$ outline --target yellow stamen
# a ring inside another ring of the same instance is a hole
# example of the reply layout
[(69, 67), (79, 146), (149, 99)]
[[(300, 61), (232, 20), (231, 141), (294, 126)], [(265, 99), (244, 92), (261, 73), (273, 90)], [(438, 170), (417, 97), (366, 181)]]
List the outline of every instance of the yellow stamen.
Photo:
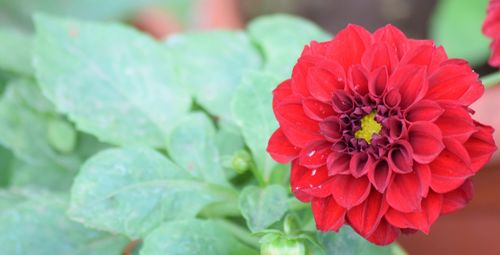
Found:
[(362, 117), (361, 122), (361, 129), (355, 132), (355, 138), (360, 139), (364, 139), (370, 145), (371, 141), (373, 134), (378, 134), (382, 128), (381, 124), (377, 122), (374, 118), (375, 118), (376, 112), (372, 112)]

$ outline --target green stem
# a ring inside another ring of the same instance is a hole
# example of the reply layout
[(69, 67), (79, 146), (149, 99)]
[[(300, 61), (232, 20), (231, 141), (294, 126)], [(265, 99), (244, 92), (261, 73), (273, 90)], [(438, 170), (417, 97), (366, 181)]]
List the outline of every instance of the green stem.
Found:
[(250, 166), (250, 169), (257, 181), (261, 187), (265, 187), (267, 184), (264, 178), (261, 173), (258, 169), (255, 163), (256, 162), (252, 162)]
[(500, 72), (496, 72), (482, 77), (481, 79), (483, 83), (486, 88), (492, 87), (496, 85), (500, 84)]
[(248, 230), (239, 225), (227, 220), (220, 220), (219, 222), (224, 228), (230, 232), (238, 239), (251, 247), (258, 249), (260, 249), (260, 246), (259, 239), (251, 234)]

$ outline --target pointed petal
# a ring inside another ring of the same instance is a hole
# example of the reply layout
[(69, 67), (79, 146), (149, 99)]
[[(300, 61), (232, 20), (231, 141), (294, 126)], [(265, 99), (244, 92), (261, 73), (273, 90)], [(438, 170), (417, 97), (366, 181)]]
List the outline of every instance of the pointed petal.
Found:
[(314, 140), (320, 140), (323, 138), (319, 133), (319, 123), (307, 117), (304, 112), (302, 105), (300, 102), (295, 101), (295, 98), (289, 98), (284, 102), (283, 102), (275, 108), (275, 114), (278, 121), (283, 132), (290, 142), (294, 145), (301, 148), (305, 147), (309, 141)]
[(338, 113), (344, 113), (349, 111), (353, 109), (354, 105), (354, 103), (351, 95), (349, 95), (346, 91), (337, 89), (333, 91), (332, 96), (332, 106), (334, 110)]
[(380, 67), (372, 72), (370, 76), (370, 78), (368, 82), (368, 88), (370, 95), (374, 98), (378, 98), (382, 97), (383, 93), (386, 91), (388, 79), (388, 71), (386, 67)]
[(441, 194), (430, 192), (427, 197), (422, 200), (422, 210), (419, 212), (406, 213), (400, 212), (394, 209), (389, 209), (385, 215), (385, 219), (391, 224), (399, 228), (407, 228), (416, 229), (428, 234), (430, 229), (431, 225), (436, 221), (440, 214), (442, 205), (443, 197)]
[(382, 219), (379, 224), (377, 228), (373, 233), (373, 234), (366, 239), (369, 240), (369, 241), (378, 245), (387, 245), (395, 241), (397, 237), (398, 237), (400, 232), (399, 229), (394, 227), (390, 224), (384, 219)]
[(331, 190), (328, 184), (331, 182), (327, 172), (326, 168), (309, 169), (298, 164), (296, 160), (292, 162), (290, 176), (290, 180), (292, 191), (296, 196), (300, 200), (305, 202), (311, 200), (311, 196), (318, 197), (325, 197), (331, 194)]
[[(455, 142), (453, 146), (448, 146), (444, 149), (438, 157), (433, 161), (429, 165), (432, 174), (431, 181), (431, 188), (438, 193), (443, 193), (451, 191), (459, 187), (466, 179), (474, 174), (470, 166), (470, 161), (462, 149), (458, 148), (461, 146), (459, 143)], [(451, 143), (447, 141), (447, 145), (451, 145)]]
[(291, 85), (291, 81), (292, 80), (288, 79), (279, 84), (273, 91), (273, 100), (272, 104), (273, 106), (273, 110), (278, 105), (287, 97), (291, 95), (292, 95)]
[(464, 107), (460, 105), (448, 103), (440, 103), (444, 110), (443, 114), (434, 122), (440, 129), (442, 132), (443, 137), (452, 137), (458, 139), (462, 142), (465, 142), (470, 136), (472, 134), (477, 131), (477, 129), (472, 119), (468, 110)]
[(314, 67), (309, 70), (307, 80), (307, 87), (311, 95), (318, 100), (326, 103), (330, 103), (332, 96), (332, 91), (336, 89), (344, 90), (345, 84), (345, 73), (342, 67), (337, 63), (333, 61), (320, 65), (323, 67)]
[(427, 73), (425, 67), (413, 65), (406, 65), (395, 70), (395, 71), (391, 76), (389, 80), (388, 85), (389, 89), (399, 89), (399, 93), (401, 94), (401, 100), (400, 105), (403, 110), (407, 108), (424, 97), (427, 92), (428, 88), (427, 77)]
[(424, 99), (416, 103), (406, 111), (405, 117), (407, 121), (414, 122), (421, 121), (425, 121), (434, 122), (437, 118), (443, 114), (444, 110), (439, 104), (434, 101)]
[(291, 144), (279, 127), (272, 135), (268, 143), (267, 149), (266, 149), (273, 159), (282, 164), (285, 164), (291, 161), (297, 157), (300, 151), (300, 149)]
[(342, 125), (338, 117), (336, 116), (331, 116), (319, 123), (320, 130), (320, 134), (323, 135), (326, 140), (332, 142), (337, 142), (342, 136)]
[(413, 151), (414, 160), (418, 162), (423, 164), (428, 163), (435, 159), (443, 149), (444, 147), (442, 140), (441, 130), (435, 125), (431, 123), (427, 122), (415, 122), (410, 125), (408, 132), (408, 140), (412, 147)]
[(362, 177), (357, 179), (349, 175), (337, 175), (332, 177), (332, 194), (338, 204), (347, 209), (351, 208), (362, 203), (368, 196), (370, 192), (371, 185), (366, 177)]
[(390, 74), (398, 62), (397, 55), (389, 51), (387, 45), (382, 43), (375, 43), (370, 45), (366, 51), (362, 58), (362, 64), (368, 71), (372, 71), (378, 68), (383, 66), (387, 67)]
[(431, 172), (429, 166), (416, 163), (414, 165), (414, 170), (417, 175), (419, 179), (421, 194), (422, 197), (427, 197), (429, 191), (431, 180)]
[(386, 160), (382, 159), (375, 163), (374, 168), (373, 170), (368, 172), (368, 178), (376, 190), (382, 193), (384, 193), (386, 189), (390, 182), (392, 176), (392, 172), (389, 167), (388, 163)]
[(353, 154), (350, 160), (350, 162), (349, 167), (352, 175), (356, 178), (366, 175), (369, 170), (369, 169), (373, 168), (373, 162), (371, 156), (368, 154), (363, 152), (359, 152), (354, 154)]
[(350, 69), (349, 76), (349, 83), (348, 83), (351, 90), (355, 93), (362, 96), (366, 95), (368, 92), (368, 80), (369, 72), (364, 69), (361, 65), (355, 65)]
[(308, 168), (317, 168), (326, 165), (326, 161), (328, 156), (331, 152), (331, 144), (325, 141), (313, 141), (306, 146), (300, 153), (299, 160), (299, 164), (300, 164)]
[(350, 155), (342, 152), (338, 152), (334, 151), (328, 156), (327, 161), (328, 175), (332, 176), (340, 174), (348, 174), (350, 171), (349, 167), (350, 161)]
[(394, 51), (400, 60), (408, 50), (407, 42), (406, 44), (407, 39), (403, 32), (398, 29), (392, 25), (389, 24), (375, 31), (374, 34), (375, 41), (383, 42), (392, 47), (393, 48), (389, 47), (389, 49)]
[(335, 200), (331, 196), (324, 198), (316, 198), (312, 200), (312, 210), (316, 224), (317, 229), (323, 231), (338, 231), (345, 221), (346, 209), (337, 204)]
[(306, 99), (305, 98), (302, 102), (304, 112), (307, 116), (313, 120), (317, 121), (321, 121), (330, 116), (334, 114), (333, 107), (329, 104), (323, 103), (314, 99), (310, 98)]
[(398, 141), (400, 142), (395, 143), (389, 151), (387, 160), (388, 160), (389, 166), (395, 173), (405, 174), (413, 171), (413, 160), (412, 156), (413, 152), (409, 143), (403, 140)]
[(338, 62), (343, 66), (344, 70), (348, 70), (352, 65), (359, 64), (364, 53), (367, 47), (371, 44), (372, 38), (370, 33), (362, 27), (355, 25), (349, 24), (348, 26), (337, 34), (332, 42), (331, 47), (329, 47), (327, 54), (329, 58), (335, 59)]
[(482, 168), (491, 158), (493, 154), (497, 149), (492, 135), (494, 131), (492, 127), (481, 124), (482, 123), (475, 122), (479, 130), (470, 137), (464, 144), (464, 146), (468, 152), (470, 156), (471, 160), (471, 167), (474, 173)]
[(472, 181), (468, 178), (460, 187), (454, 190), (443, 195), (443, 203), (441, 211), (441, 214), (447, 214), (461, 209), (465, 207), (465, 205), (469, 203), (472, 199), (474, 193)]
[(392, 182), (389, 186), (387, 190), (386, 197), (387, 203), (393, 208), (401, 212), (412, 212), (420, 210), (422, 196), (420, 180), (416, 172), (412, 172), (407, 174), (396, 174)]
[(383, 195), (373, 190), (368, 197), (364, 202), (348, 211), (347, 216), (349, 223), (353, 228), (357, 232), (363, 237), (367, 237), (371, 235), (376, 229), (381, 220), (389, 207), (385, 201)]
[(391, 109), (395, 108), (399, 106), (401, 102), (401, 94), (400, 94), (398, 89), (393, 89), (391, 90), (384, 95), (383, 102), (384, 104), (387, 108)]

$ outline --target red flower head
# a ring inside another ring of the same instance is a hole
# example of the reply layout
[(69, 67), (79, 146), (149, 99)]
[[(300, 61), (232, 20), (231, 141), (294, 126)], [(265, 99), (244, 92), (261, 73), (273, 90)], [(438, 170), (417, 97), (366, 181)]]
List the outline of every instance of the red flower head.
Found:
[(500, 0), (490, 0), (487, 12), (487, 16), (484, 22), (483, 27), (483, 33), (492, 39), (491, 47), (492, 51), (491, 56), (489, 62), (492, 66), (500, 67)]
[(407, 39), (401, 31), (390, 25), (371, 33), (359, 26), (349, 25), (332, 40), (320, 43), (314, 41), (304, 49), (293, 70), (291, 79), (284, 81), (274, 90), (273, 109), (280, 126), (271, 137), (267, 149), (273, 159), (281, 163), (291, 162), (291, 189), (299, 200), (311, 203), (318, 230), (336, 231), (344, 224), (348, 224), (362, 236), (374, 243), (383, 245), (393, 242), (400, 232), (413, 232), (419, 230), (426, 233), (439, 216), (462, 208), (471, 198), (473, 190), (470, 179), (491, 157), (496, 148), (492, 136), (493, 129), (471, 119), (472, 110), (468, 106), (482, 95), (484, 88), (466, 61), (458, 59), (448, 59), (443, 47), (436, 47), (432, 41)]

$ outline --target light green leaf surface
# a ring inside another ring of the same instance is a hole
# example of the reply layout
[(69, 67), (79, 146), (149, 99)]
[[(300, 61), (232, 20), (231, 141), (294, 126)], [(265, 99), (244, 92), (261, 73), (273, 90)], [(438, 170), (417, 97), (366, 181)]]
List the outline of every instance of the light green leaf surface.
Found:
[(37, 32), (35, 45), (34, 62), (37, 78), (44, 93), (56, 106), (58, 110), (68, 115), (80, 130), (93, 134), (103, 141), (120, 145), (142, 145), (160, 147), (164, 145), (167, 134), (189, 109), (191, 101), (186, 90), (177, 83), (173, 67), (174, 63), (167, 49), (149, 37), (134, 30), (118, 24), (105, 24), (77, 21), (38, 15), (34, 18)]
[(68, 192), (73, 182), (73, 179), (76, 175), (76, 171), (69, 171), (49, 162), (46, 162), (42, 164), (36, 164), (36, 165), (22, 161), (18, 159), (14, 159), (11, 163), (9, 169), (11, 177), (10, 178), (9, 186), (14, 187), (32, 187), (56, 191), (63, 191)]
[(441, 0), (436, 7), (430, 22), (430, 34), (435, 40), (438, 45), (443, 45), (449, 57), (456, 58), (463, 58), (468, 60), (474, 65), (479, 65), (485, 63), (488, 57), (489, 51), (489, 40), (481, 32), (482, 26), (486, 13), (486, 8), (488, 0)]
[(173, 160), (194, 177), (202, 179), (214, 184), (228, 185), (223, 168), (222, 168), (217, 148), (215, 144), (215, 129), (210, 119), (204, 113), (192, 113), (185, 118), (172, 132), (170, 138), (168, 148), (169, 154)]
[(161, 154), (151, 149), (143, 148), (124, 148), (104, 150), (88, 160), (83, 166), (75, 180), (72, 188), (69, 214), (71, 218), (94, 228), (127, 235), (132, 239), (143, 237), (150, 231), (164, 221), (190, 218), (194, 217), (199, 210), (210, 202), (216, 201), (218, 195), (215, 187), (194, 179), (185, 171), (180, 169)]
[(313, 255), (328, 255), (332, 254), (339, 255), (403, 255), (407, 254), (397, 244), (393, 244), (386, 246), (377, 246), (362, 238), (349, 227), (345, 225), (338, 233), (332, 232), (318, 232), (317, 237), (324, 249), (324, 251), (316, 251)]
[(232, 167), (232, 161), (235, 154), (237, 152), (244, 149), (245, 145), (241, 132), (238, 126), (232, 122), (221, 120), (218, 124), (219, 128), (215, 136), (215, 142), (219, 152), (221, 163), (224, 168), (227, 178), (229, 179), (235, 176), (237, 173)]
[(240, 127), (246, 143), (250, 149), (257, 165), (257, 171), (261, 174), (264, 181), (269, 181), (272, 168), (277, 164), (270, 157), (266, 151), (267, 144), (270, 137), (278, 126), (277, 122), (272, 111), (272, 90), (276, 87), (279, 82), (277, 78), (268, 74), (260, 73), (252, 73), (245, 77), (244, 81), (238, 88), (232, 101), (231, 107), (233, 116), (236, 122)]
[(11, 163), (14, 159), (13, 155), (10, 150), (7, 149), (1, 145), (0, 146), (0, 187), (4, 187), (8, 185), (9, 184), (11, 180), (11, 176), (10, 165)]
[(260, 67), (261, 60), (258, 52), (246, 34), (242, 32), (218, 31), (213, 32), (209, 32), (186, 34), (171, 37), (167, 42), (167, 46), (171, 49), (174, 54), (181, 84), (190, 88), (192, 94), (197, 102), (212, 114), (226, 119), (230, 118), (230, 111), (228, 107), (228, 99), (232, 98), (236, 88), (241, 82), (242, 76), (250, 70), (254, 70)]
[(11, 191), (0, 191), (0, 254), (19, 255), (120, 255), (128, 241), (126, 238), (111, 235), (87, 229), (77, 223), (70, 221), (65, 214), (67, 204), (65, 197), (34, 190), (13, 190)]
[(4, 28), (0, 28), (0, 69), (6, 71), (12, 72), (18, 74), (29, 76), (33, 76), (33, 70), (31, 62), (32, 48), (33, 41), (31, 36), (16, 30)]
[(312, 40), (323, 41), (330, 39), (331, 35), (328, 34), (315, 24), (307, 20), (297, 17), (281, 14), (265, 16), (253, 20), (248, 27), (248, 32), (250, 36), (258, 45), (261, 49), (264, 55), (265, 65), (265, 70), (276, 75), (280, 79), (284, 79), (291, 76), (292, 69), (300, 55), (305, 45), (309, 44)]
[(256, 255), (257, 252), (247, 247), (241, 243), (216, 221), (189, 220), (185, 221), (170, 222), (161, 225), (145, 238), (143, 247), (140, 254), (145, 255), (167, 254), (172, 255), (231, 255)]
[[(30, 100), (27, 98), (23, 98), (23, 91), (30, 90), (30, 95), (39, 95), (31, 97), (34, 101), (38, 100), (37, 97), (42, 97), (39, 94), (38, 88), (27, 82), (14, 82), (9, 85), (0, 101), (0, 143), (11, 150), (19, 158), (33, 165), (47, 165), (47, 163), (69, 171), (75, 171), (81, 163), (80, 159), (74, 155), (61, 155), (53, 150), (47, 139), (47, 123), (51, 116), (35, 111), (32, 107), (25, 105), (25, 100)], [(31, 86), (29, 88), (24, 86)]]
[(261, 188), (254, 186), (248, 186), (241, 192), (239, 200), (239, 207), (246, 221), (249, 228), (252, 232), (257, 232), (265, 229), (272, 224), (280, 220), (288, 209), (287, 198), (287, 192), (282, 185), (271, 185), (263, 188)]

